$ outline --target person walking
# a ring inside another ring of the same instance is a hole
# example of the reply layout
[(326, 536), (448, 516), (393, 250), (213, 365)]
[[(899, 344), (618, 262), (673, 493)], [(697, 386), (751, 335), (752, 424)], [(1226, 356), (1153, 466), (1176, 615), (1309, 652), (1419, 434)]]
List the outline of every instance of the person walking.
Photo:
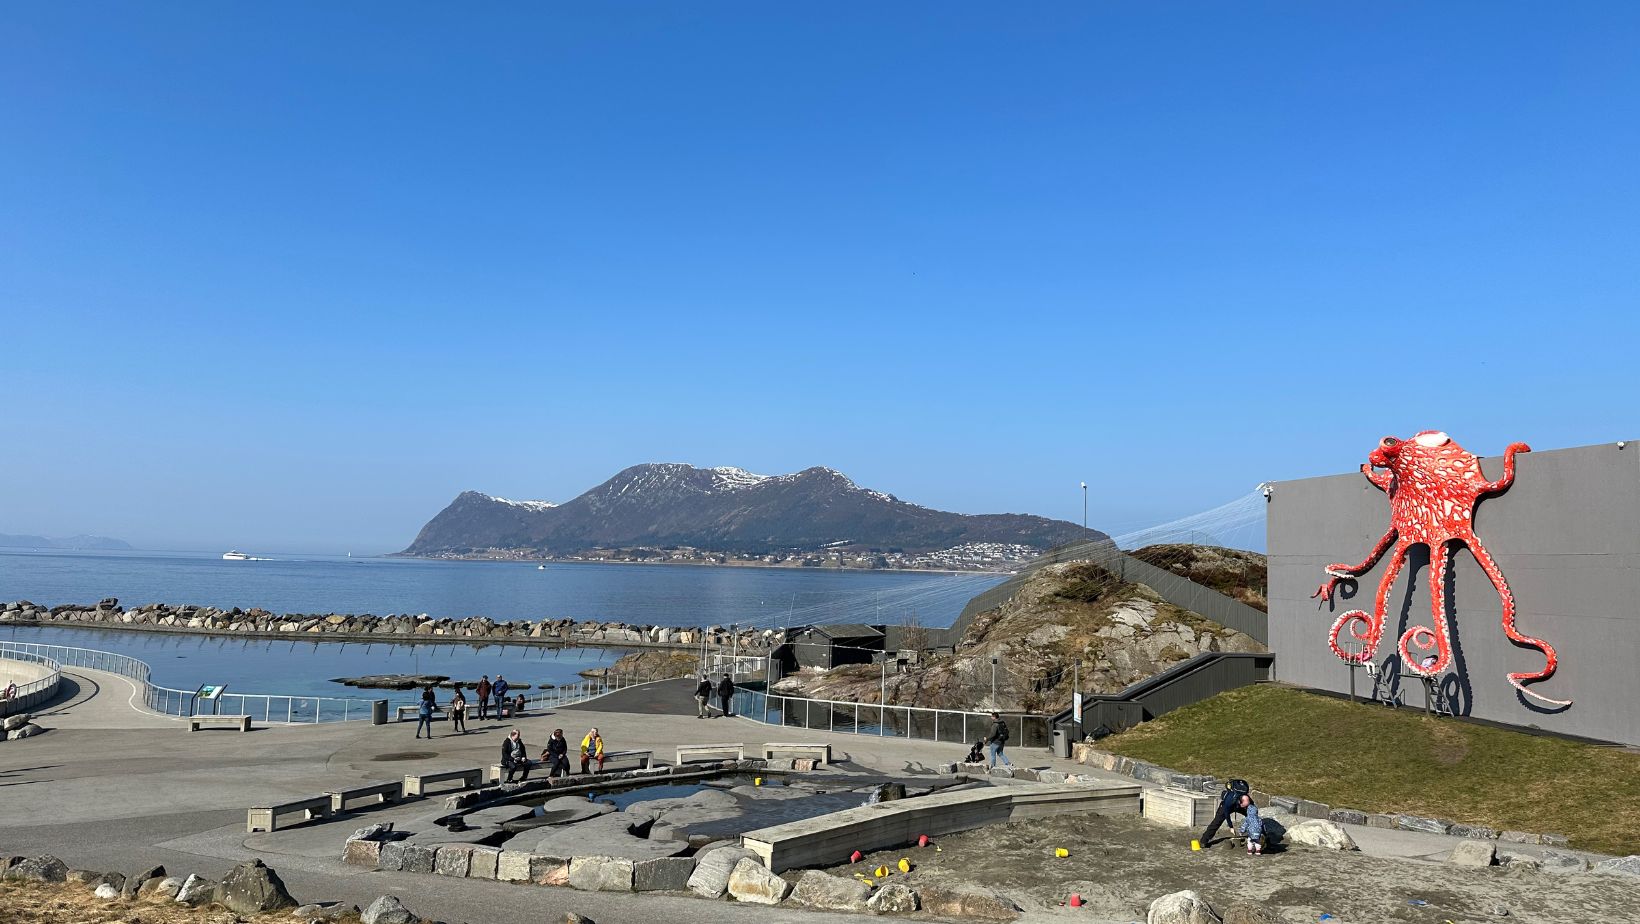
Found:
[(732, 716), (733, 698), (737, 688), (729, 673), (724, 673), (717, 687), (717, 691), (722, 705), (722, 712), (725, 717)]
[(1239, 813), (1245, 818), (1247, 813), (1242, 803), (1242, 797), (1250, 795), (1250, 785), (1246, 780), (1230, 779), (1220, 794), (1220, 799), (1213, 818), (1198, 840), (1199, 846), (1204, 849), (1209, 848), (1220, 826), (1229, 822), (1231, 815)]
[(492, 686), (486, 673), (475, 687), (475, 696), (477, 700), (479, 721), (485, 721), (488, 717), (488, 702)]
[(513, 782), (515, 773), (519, 774), (519, 781), (527, 780), (530, 766), (526, 748), (517, 729), (513, 729), (503, 741), (501, 755), (501, 766), (506, 773), (505, 782)]
[(710, 702), (713, 692), (713, 685), (706, 675), (702, 674), (695, 689), (694, 696), (697, 703), (697, 718), (702, 719), (709, 717), (710, 711)]
[(1010, 734), (1006, 724), (998, 712), (993, 711), (991, 715), (993, 719), (993, 725), (986, 740), (989, 746), (989, 767), (995, 767), (999, 758), (1004, 766), (1013, 766), (1004, 751)]
[(449, 705), (453, 733), (457, 731), (464, 735), (468, 732), (465, 722), (467, 705), (461, 686), (457, 685)]
[(504, 718), (504, 707), (509, 686), (503, 675), (498, 674), (492, 689), (497, 719)]
[(560, 776), (566, 777), (571, 774), (567, 754), (567, 741), (561, 728), (555, 728), (543, 753), (543, 761), (546, 766), (549, 779)]
[(431, 685), (426, 685), (421, 693), (418, 705), (418, 719), (415, 738), (420, 739), (425, 728), (427, 739), (433, 738), (431, 723), (435, 701), (435, 696)]
[(596, 760), (598, 773), (602, 773), (605, 760), (604, 742), (597, 728), (593, 727), (583, 739), (580, 746), (580, 755), (581, 773), (586, 775), (589, 771), (589, 762)]

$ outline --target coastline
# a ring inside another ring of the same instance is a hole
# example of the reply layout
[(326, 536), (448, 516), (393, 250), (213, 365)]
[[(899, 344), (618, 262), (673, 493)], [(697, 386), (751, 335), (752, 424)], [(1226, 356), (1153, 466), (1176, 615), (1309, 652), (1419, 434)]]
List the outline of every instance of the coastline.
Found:
[(522, 564), (678, 566), (683, 567), (753, 569), (807, 573), (948, 575), (959, 576), (994, 576), (1005, 580), (1017, 574), (1014, 570), (1004, 571), (916, 568), (891, 568), (873, 569), (794, 565), (753, 562), (660, 561), (535, 558), (507, 558), (474, 556), (452, 557), (419, 555), (396, 552), (373, 557), (388, 559), (464, 563), (499, 563)]
[(41, 628), (69, 628), (96, 631), (142, 633), (275, 641), (307, 641), (315, 644), (332, 643), (370, 643), (413, 646), (420, 645), (462, 645), (474, 648), (497, 646), (533, 647), (555, 649), (600, 648), (690, 651), (699, 651), (700, 643), (661, 642), (599, 639), (593, 640), (534, 637), (421, 635), (393, 633), (381, 633), (237, 631), (180, 626), (47, 620), (0, 621), (0, 627)]

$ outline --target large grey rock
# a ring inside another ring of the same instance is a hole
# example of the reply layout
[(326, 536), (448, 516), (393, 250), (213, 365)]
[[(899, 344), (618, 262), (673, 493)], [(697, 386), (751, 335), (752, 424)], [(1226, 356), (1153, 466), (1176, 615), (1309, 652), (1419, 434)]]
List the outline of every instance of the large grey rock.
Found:
[(381, 896), (369, 905), (361, 914), (361, 924), (419, 924), (421, 919), (404, 907), (396, 896)]
[(634, 874), (634, 862), (628, 858), (594, 856), (590, 857), (575, 857), (570, 860), (568, 884), (573, 888), (588, 891), (611, 891), (628, 892), (633, 890)]
[(176, 899), (185, 880), (175, 877), (166, 877), (151, 884), (153, 888), (147, 893), (165, 900)]
[(1519, 851), (1505, 849), (1497, 851), (1497, 860), (1500, 866), (1506, 869), (1521, 871), (1536, 871), (1541, 868), (1541, 864), (1537, 856)]
[(435, 855), (434, 870), (435, 874), (456, 878), (466, 878), (469, 872), (473, 847), (469, 845), (446, 845), (438, 848)]
[(0, 723), (0, 727), (9, 732), (14, 731), (30, 723), (31, 719), (30, 715), (26, 713), (17, 713), (4, 718), (3, 723)]
[(432, 844), (426, 844), (406, 843), (404, 849), (404, 860), (401, 869), (405, 872), (428, 874), (433, 873), (435, 869), (438, 845)]
[(995, 891), (972, 884), (949, 882), (919, 882), (917, 888), (921, 909), (936, 915), (993, 921), (1011, 921), (1020, 914), (1021, 909), (1011, 898)]
[(1221, 920), (1198, 892), (1186, 890), (1162, 896), (1152, 902), (1147, 913), (1146, 924), (1222, 924)]
[(808, 870), (801, 875), (790, 897), (795, 903), (822, 910), (842, 911), (858, 913), (864, 911), (872, 888), (863, 881), (831, 875), (817, 870)]
[(1624, 857), (1605, 860), (1595, 863), (1592, 872), (1632, 877), (1640, 877), (1640, 855), (1630, 855)]
[(739, 860), (757, 856), (748, 849), (736, 847), (722, 847), (697, 855), (694, 869), (687, 883), (688, 889), (698, 895), (708, 898), (719, 898), (726, 892), (731, 874)]
[(127, 898), (134, 897), (148, 881), (165, 877), (166, 869), (161, 865), (146, 869), (127, 879), (121, 888), (122, 896)]
[(259, 858), (238, 865), (226, 875), (219, 885), (216, 894), (216, 901), (233, 911), (245, 915), (258, 914), (282, 908), (293, 907), (298, 904), (290, 895), (276, 872), (264, 864)]
[(97, 898), (107, 900), (118, 898), (120, 894), (120, 890), (108, 883), (102, 883), (97, 885), (93, 893)]
[(1348, 833), (1336, 823), (1323, 819), (1311, 819), (1286, 828), (1285, 837), (1293, 843), (1333, 850), (1350, 851), (1359, 849)]
[(1397, 827), (1404, 830), (1445, 835), (1449, 833), (1452, 827), (1452, 823), (1445, 820), (1412, 815), (1401, 814), (1397, 816)]
[(1457, 865), (1486, 868), (1494, 864), (1496, 849), (1490, 840), (1467, 840), (1456, 845), (1448, 856), (1448, 861)]
[(59, 859), (51, 856), (41, 856), (22, 860), (5, 871), (5, 879), (58, 883), (66, 882), (69, 867)]
[(375, 823), (356, 830), (351, 836), (351, 839), (385, 841), (394, 829), (393, 822), (384, 822), (382, 823)]
[(689, 879), (694, 869), (694, 859), (689, 857), (666, 857), (638, 861), (633, 864), (632, 889), (639, 892), (670, 891), (687, 891)]
[(733, 869), (728, 882), (728, 892), (735, 899), (742, 902), (770, 905), (779, 904), (790, 892), (793, 885), (771, 871), (757, 858), (742, 858)]
[(1329, 805), (1308, 800), (1299, 800), (1295, 813), (1302, 817), (1314, 819), (1328, 819), (1332, 810)]
[(1553, 874), (1562, 874), (1582, 872), (1586, 869), (1587, 865), (1583, 859), (1574, 855), (1555, 850), (1543, 850), (1538, 857), (1542, 872)]
[(213, 880), (207, 879), (196, 874), (191, 874), (183, 882), (176, 895), (176, 902), (193, 907), (197, 907), (212, 902), (215, 898), (215, 891), (218, 884)]
[(917, 892), (900, 883), (889, 883), (876, 890), (867, 902), (867, 909), (874, 914), (903, 914), (917, 911), (920, 903)]

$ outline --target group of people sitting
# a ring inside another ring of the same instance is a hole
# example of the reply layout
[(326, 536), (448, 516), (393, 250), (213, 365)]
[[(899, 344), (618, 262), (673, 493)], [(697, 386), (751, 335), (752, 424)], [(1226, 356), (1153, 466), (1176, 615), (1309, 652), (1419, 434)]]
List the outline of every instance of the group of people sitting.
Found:
[[(538, 765), (545, 767), (549, 778), (570, 776), (568, 745), (562, 729), (554, 729), (538, 761), (530, 760), (519, 730), (513, 729), (503, 743), (500, 763), (508, 783), (527, 779), (531, 768)], [(605, 743), (598, 729), (594, 726), (580, 742), (580, 773), (585, 774), (592, 772), (591, 767), (595, 763), (597, 772), (602, 773), (605, 761)]]

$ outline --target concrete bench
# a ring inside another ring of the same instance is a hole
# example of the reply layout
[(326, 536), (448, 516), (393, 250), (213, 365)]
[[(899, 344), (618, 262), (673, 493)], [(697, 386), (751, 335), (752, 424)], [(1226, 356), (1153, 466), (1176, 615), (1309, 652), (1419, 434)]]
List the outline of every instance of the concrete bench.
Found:
[(277, 830), (282, 817), (300, 813), (302, 821), (326, 817), (332, 813), (332, 798), (328, 795), (261, 807), (249, 808), (247, 818), (247, 833), (263, 831), (270, 832)]
[(463, 769), (415, 775), (406, 775), (403, 784), (403, 797), (425, 796), (427, 787), (433, 784), (454, 781), (459, 781), (462, 789), (476, 787), (483, 785), (486, 772), (480, 768)]
[(695, 759), (709, 759), (711, 755), (728, 756), (732, 755), (735, 760), (744, 760), (744, 743), (722, 743), (713, 744), (679, 745), (676, 750), (676, 763), (681, 765)]
[(767, 743), (762, 746), (762, 757), (767, 760), (774, 759), (776, 755), (812, 758), (817, 761), (817, 766), (823, 767), (831, 763), (831, 749), (829, 744), (813, 743)]
[(189, 732), (199, 731), (205, 725), (237, 726), (239, 731), (248, 732), (251, 728), (251, 717), (247, 715), (194, 715), (189, 718)]
[(350, 809), (349, 802), (356, 799), (375, 797), (372, 804), (385, 804), (399, 801), (403, 797), (404, 783), (401, 779), (388, 782), (373, 784), (336, 791), (328, 791), (324, 794), (331, 799), (331, 812), (342, 812)]
[[(411, 721), (419, 718), (419, 705), (401, 705), (396, 708), (397, 721)], [(443, 707), (435, 706), (432, 711), (435, 719), (441, 719), (445, 717), (446, 713)]]

